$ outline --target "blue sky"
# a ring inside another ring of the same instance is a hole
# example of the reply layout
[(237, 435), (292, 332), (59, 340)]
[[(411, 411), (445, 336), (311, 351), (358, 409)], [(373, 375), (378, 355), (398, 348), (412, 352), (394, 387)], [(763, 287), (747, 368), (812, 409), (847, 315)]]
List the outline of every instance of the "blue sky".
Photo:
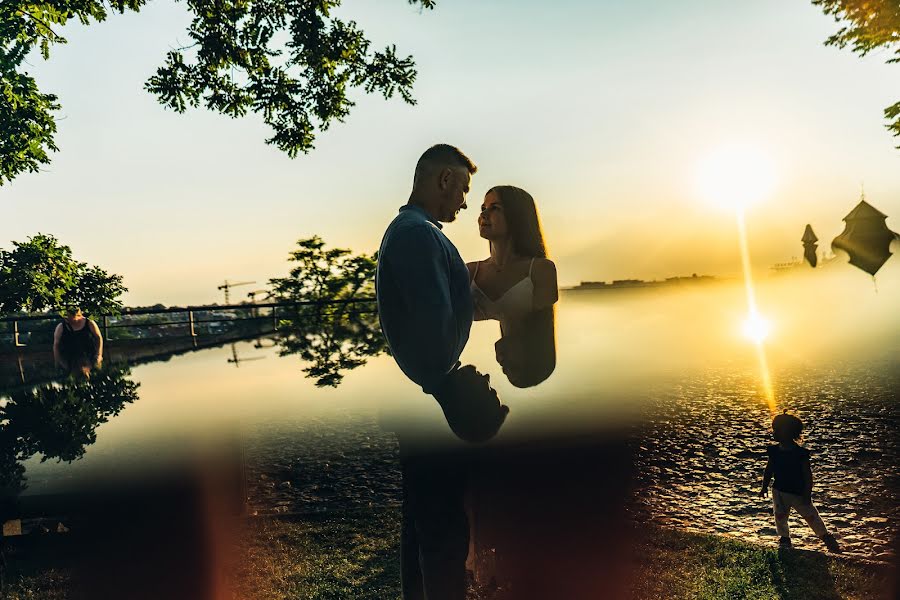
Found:
[(586, 279), (649, 278), (696, 272), (731, 275), (741, 270), (733, 215), (698, 200), (694, 182), (697, 163), (720, 143), (748, 143), (763, 149), (776, 167), (776, 186), (748, 215), (751, 254), (759, 269), (800, 254), (799, 238), (808, 222), (824, 241), (841, 232), (841, 218), (855, 205), (863, 181), (869, 201), (891, 217), (889, 225), (900, 230), (900, 150), (883, 126), (882, 108), (900, 99), (900, 67), (884, 64), (885, 53), (863, 58), (822, 44), (838, 25), (807, 1), (628, 2), (572, 1), (548, 2), (443, 0), (435, 11), (421, 11), (400, 0), (347, 0), (339, 14), (356, 20), (378, 46), (393, 43), (417, 60), (416, 107), (361, 94), (350, 117), (319, 136), (315, 152), (292, 160), (262, 142), (270, 133), (257, 117), (234, 120), (199, 109), (180, 115), (164, 110), (142, 87), (169, 49), (185, 42), (189, 18), (182, 4), (158, 0), (137, 15), (112, 16), (105, 24), (67, 27), (68, 45), (55, 48), (48, 62), (32, 56), (30, 69), (44, 90), (60, 95), (59, 153), (43, 173), (25, 175), (0, 189), (7, 217), (0, 222), (0, 247), (38, 232), (55, 234), (83, 259), (124, 275), (132, 304), (221, 302), (216, 286), (224, 279), (264, 281), (287, 272), (285, 259), (296, 239), (319, 233), (330, 244), (372, 252), (385, 226), (408, 196), (414, 162), (426, 147), (439, 141), (457, 144), (478, 163), (468, 212), (446, 230), (467, 259), (484, 257), (485, 245), (477, 236), (475, 208), (488, 187), (506, 182), (528, 189), (537, 199), (562, 285)]

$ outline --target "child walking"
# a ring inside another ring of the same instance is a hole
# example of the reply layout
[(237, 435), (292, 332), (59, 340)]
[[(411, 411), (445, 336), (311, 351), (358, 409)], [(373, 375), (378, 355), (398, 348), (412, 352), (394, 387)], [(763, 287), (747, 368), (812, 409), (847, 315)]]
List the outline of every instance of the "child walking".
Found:
[(812, 476), (809, 451), (798, 443), (802, 434), (803, 424), (799, 417), (785, 413), (775, 416), (772, 423), (773, 437), (778, 443), (767, 448), (768, 461), (765, 470), (760, 496), (764, 498), (768, 491), (769, 484), (774, 474), (774, 483), (772, 487), (773, 510), (777, 532), (780, 537), (779, 546), (786, 548), (791, 547), (788, 517), (792, 508), (798, 512), (831, 552), (841, 552), (836, 540), (827, 530), (826, 526), (811, 501), (812, 485)]

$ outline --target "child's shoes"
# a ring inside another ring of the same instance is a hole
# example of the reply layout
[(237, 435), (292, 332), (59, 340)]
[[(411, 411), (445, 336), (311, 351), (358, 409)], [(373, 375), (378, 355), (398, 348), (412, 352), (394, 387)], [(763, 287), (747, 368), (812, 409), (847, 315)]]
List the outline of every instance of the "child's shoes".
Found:
[(826, 534), (822, 539), (823, 542), (828, 550), (834, 553), (841, 553), (841, 549), (836, 539), (830, 534)]

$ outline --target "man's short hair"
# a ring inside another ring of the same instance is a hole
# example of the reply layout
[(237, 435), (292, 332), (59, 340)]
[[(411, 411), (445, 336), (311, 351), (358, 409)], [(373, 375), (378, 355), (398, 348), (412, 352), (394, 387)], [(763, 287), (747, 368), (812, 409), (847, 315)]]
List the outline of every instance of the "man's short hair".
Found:
[(467, 169), (469, 174), (475, 174), (477, 171), (477, 166), (460, 150), (456, 147), (448, 144), (438, 144), (431, 147), (422, 154), (417, 163), (415, 173), (416, 180), (425, 170), (434, 169), (441, 169), (447, 167), (459, 167)]

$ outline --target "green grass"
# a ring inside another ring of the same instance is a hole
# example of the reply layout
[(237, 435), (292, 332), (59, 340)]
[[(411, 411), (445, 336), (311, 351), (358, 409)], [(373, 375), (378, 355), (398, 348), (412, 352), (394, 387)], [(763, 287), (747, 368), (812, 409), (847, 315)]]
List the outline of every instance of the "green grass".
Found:
[[(636, 600), (664, 599), (681, 600), (742, 599), (816, 600), (890, 598), (891, 567), (846, 559), (822, 553), (796, 550), (781, 551), (722, 537), (690, 533), (642, 525), (635, 530), (633, 595)], [(276, 600), (399, 599), (399, 511), (374, 511), (341, 516), (257, 518), (247, 521), (231, 571), (236, 600)], [(12, 575), (0, 596), (4, 600), (60, 600), (66, 597), (66, 572), (33, 565)]]
[(719, 536), (697, 534), (652, 527), (643, 527), (638, 532), (636, 550), (637, 572), (648, 574), (636, 579), (634, 587), (636, 598), (742, 599), (816, 600), (889, 598), (890, 583), (893, 571), (890, 567), (845, 559), (824, 553), (796, 550), (783, 550), (755, 545)]
[(333, 600), (364, 597), (371, 600), (399, 598), (399, 515), (397, 511), (368, 513), (364, 516), (344, 517), (283, 517), (276, 519), (257, 519), (250, 522), (244, 536), (238, 567), (234, 572), (234, 580), (239, 599), (286, 600), (290, 599)]
[[(773, 599), (786, 600), (875, 599), (888, 597), (892, 571), (890, 567), (842, 558), (822, 553), (796, 550), (781, 551), (718, 536), (690, 533), (642, 525), (636, 532), (633, 592), (636, 600), (664, 599), (717, 600)], [(399, 528), (398, 515), (378, 513), (337, 520), (300, 521), (289, 519), (270, 520), (254, 524), (248, 533), (252, 542), (248, 547), (251, 554), (248, 564), (261, 563), (266, 568), (247, 570), (242, 597), (264, 600), (356, 598), (399, 598), (398, 552)]]
[(66, 592), (69, 578), (66, 572), (54, 569), (47, 569), (39, 572), (15, 573), (9, 582), (0, 589), (0, 599), (7, 600), (65, 600), (68, 596)]

